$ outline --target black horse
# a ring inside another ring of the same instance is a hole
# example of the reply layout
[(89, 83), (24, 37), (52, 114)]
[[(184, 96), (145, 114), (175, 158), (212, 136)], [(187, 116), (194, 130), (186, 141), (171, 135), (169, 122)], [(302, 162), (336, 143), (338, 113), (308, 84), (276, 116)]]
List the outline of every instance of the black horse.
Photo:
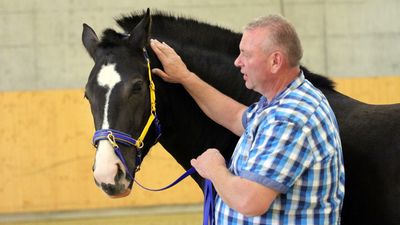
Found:
[[(83, 43), (95, 63), (86, 85), (85, 94), (90, 103), (96, 129), (114, 129), (130, 134), (135, 138), (139, 137), (150, 115), (149, 84), (148, 70), (143, 49), (147, 49), (152, 67), (161, 67), (160, 63), (149, 47), (149, 38), (155, 38), (168, 43), (178, 52), (190, 70), (196, 73), (204, 80), (222, 92), (247, 105), (257, 101), (260, 96), (256, 93), (245, 88), (240, 71), (234, 67), (233, 62), (237, 55), (241, 34), (219, 27), (199, 22), (195, 20), (176, 17), (158, 12), (151, 17), (148, 12), (129, 15), (116, 21), (126, 33), (119, 33), (111, 29), (105, 30), (100, 41), (90, 26), (84, 25), (82, 37)], [(326, 95), (337, 117), (343, 146), (346, 175), (346, 191), (342, 215), (342, 224), (400, 224), (400, 179), (398, 174), (400, 170), (400, 104), (388, 105), (369, 105), (350, 98), (334, 90), (334, 83), (327, 78), (314, 74), (302, 67), (306, 77)], [(158, 140), (185, 169), (190, 168), (190, 160), (211, 146), (220, 149), (225, 158), (229, 159), (239, 138), (209, 119), (200, 109), (181, 85), (165, 83), (157, 77), (153, 77), (156, 88), (156, 109), (159, 121), (162, 127), (162, 135)], [(146, 135), (143, 148), (121, 144), (120, 148), (127, 167), (115, 153), (109, 141), (105, 140), (98, 143), (94, 169), (95, 181), (110, 196), (118, 197), (129, 194), (134, 172), (128, 177), (129, 171), (134, 171), (139, 163), (138, 154), (145, 156), (156, 140), (156, 127), (154, 123)], [(202, 180), (195, 175), (196, 182), (201, 186)]]

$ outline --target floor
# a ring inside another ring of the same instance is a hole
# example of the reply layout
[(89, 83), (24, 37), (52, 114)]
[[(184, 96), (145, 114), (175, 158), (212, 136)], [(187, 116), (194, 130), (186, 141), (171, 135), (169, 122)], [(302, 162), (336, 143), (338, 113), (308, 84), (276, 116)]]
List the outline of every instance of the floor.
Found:
[(0, 225), (80, 225), (158, 225), (202, 225), (202, 214), (200, 206), (173, 207), (138, 209), (126, 209), (104, 210), (74, 212), (54, 213), (29, 214), (21, 215), (11, 215), (7, 216), (3, 215), (0, 216)]

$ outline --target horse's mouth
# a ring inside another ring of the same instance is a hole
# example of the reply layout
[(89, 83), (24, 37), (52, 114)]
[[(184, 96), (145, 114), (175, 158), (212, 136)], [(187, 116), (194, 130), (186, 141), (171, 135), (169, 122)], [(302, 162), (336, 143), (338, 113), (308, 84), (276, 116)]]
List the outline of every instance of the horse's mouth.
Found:
[(109, 184), (101, 183), (100, 187), (109, 197), (114, 198), (121, 198), (129, 195), (131, 191), (131, 188), (126, 188), (126, 186), (125, 185), (120, 183), (114, 184)]
[(109, 195), (110, 198), (121, 198), (125, 197), (129, 195), (131, 191), (131, 189), (126, 189), (125, 192), (115, 195)]

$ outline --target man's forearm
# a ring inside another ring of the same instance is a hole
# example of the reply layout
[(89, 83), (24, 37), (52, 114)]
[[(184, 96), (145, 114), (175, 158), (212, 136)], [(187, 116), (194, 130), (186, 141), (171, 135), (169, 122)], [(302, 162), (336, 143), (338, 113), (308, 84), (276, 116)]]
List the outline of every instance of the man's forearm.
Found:
[(247, 216), (257, 216), (261, 215), (267, 211), (269, 207), (272, 202), (276, 197), (278, 193), (275, 191), (262, 185), (238, 176), (236, 176), (229, 171), (226, 167), (220, 167), (213, 170), (212, 175), (213, 173), (212, 181), (215, 188), (217, 192), (223, 201), (230, 207), (243, 214)]

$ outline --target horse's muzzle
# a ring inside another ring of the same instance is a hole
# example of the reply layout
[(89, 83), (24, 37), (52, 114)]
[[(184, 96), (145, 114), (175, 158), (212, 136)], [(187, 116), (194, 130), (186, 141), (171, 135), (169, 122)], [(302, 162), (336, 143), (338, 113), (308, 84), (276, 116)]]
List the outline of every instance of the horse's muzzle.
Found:
[(101, 188), (109, 197), (114, 198), (119, 198), (127, 196), (130, 194), (131, 190), (130, 188), (126, 188), (125, 185), (116, 184), (118, 185), (112, 184), (105, 184), (103, 183), (99, 186), (101, 186)]
[(114, 179), (115, 183), (101, 183), (99, 184), (95, 178), (96, 183), (109, 197), (113, 198), (117, 198), (124, 197), (130, 194), (132, 181), (126, 180), (126, 177), (124, 172), (118, 167), (118, 171)]

